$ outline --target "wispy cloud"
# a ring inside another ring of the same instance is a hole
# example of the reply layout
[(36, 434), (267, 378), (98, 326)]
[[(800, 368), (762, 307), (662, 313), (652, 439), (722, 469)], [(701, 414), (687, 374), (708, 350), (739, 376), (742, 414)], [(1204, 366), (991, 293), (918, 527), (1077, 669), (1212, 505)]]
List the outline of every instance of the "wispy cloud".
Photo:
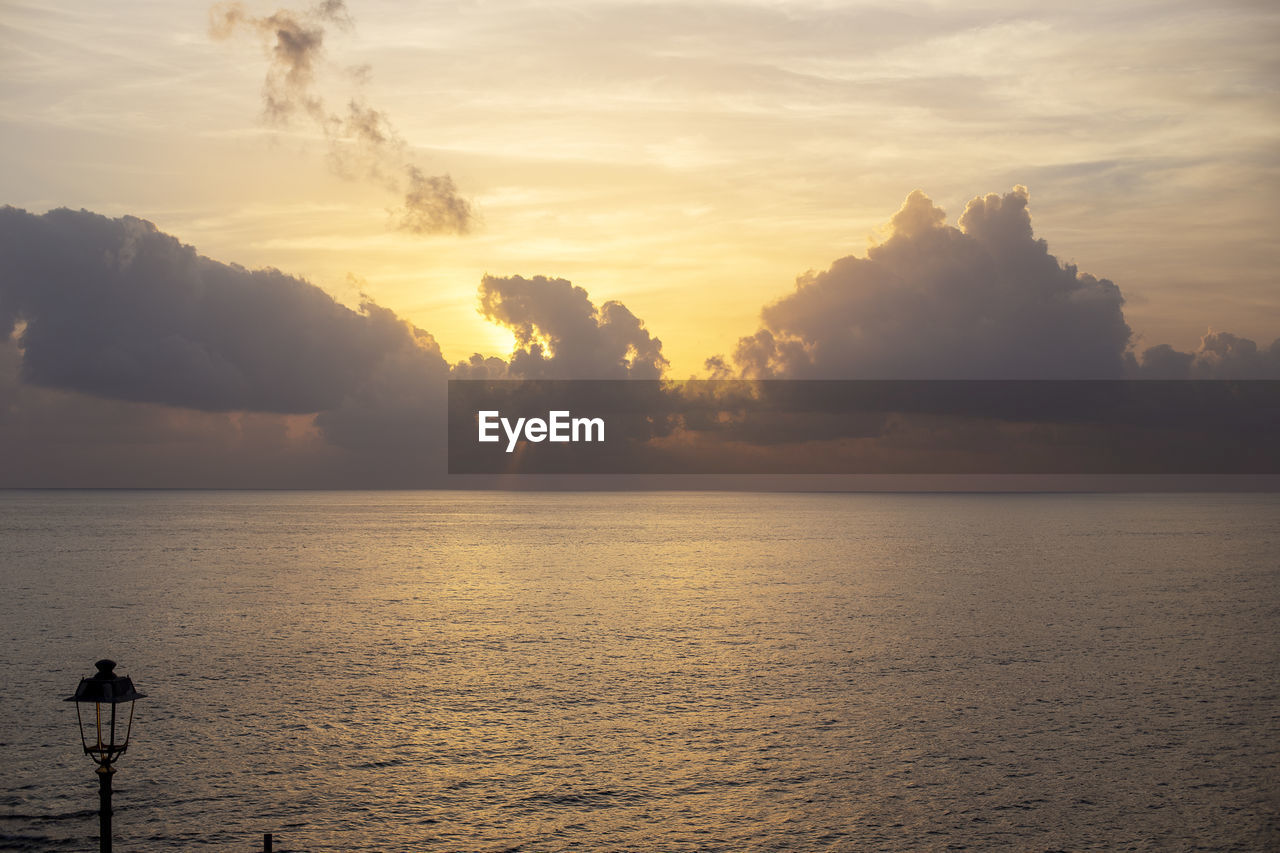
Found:
[[(368, 105), (358, 92), (349, 97), (342, 108), (332, 108), (318, 85), (318, 73), (324, 62), (324, 40), (330, 29), (347, 30), (354, 25), (343, 0), (325, 0), (302, 12), (282, 9), (266, 16), (253, 16), (238, 2), (219, 3), (210, 10), (210, 36), (224, 40), (244, 30), (259, 36), (269, 63), (263, 86), (264, 117), (271, 123), (284, 127), (300, 117), (312, 122), (326, 138), (330, 165), (337, 174), (353, 179), (368, 179), (403, 195), (402, 207), (396, 212), (399, 228), (416, 234), (465, 233), (476, 223), (470, 203), (460, 195), (450, 175), (429, 176), (409, 157), (408, 147), (385, 112)], [(349, 71), (348, 78), (356, 88), (371, 73), (367, 66)]]

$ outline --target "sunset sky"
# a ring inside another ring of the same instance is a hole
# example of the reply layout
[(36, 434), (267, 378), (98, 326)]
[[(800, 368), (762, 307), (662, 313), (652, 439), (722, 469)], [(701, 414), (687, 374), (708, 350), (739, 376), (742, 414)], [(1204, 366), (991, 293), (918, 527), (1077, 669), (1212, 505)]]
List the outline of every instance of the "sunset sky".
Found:
[[(1264, 351), (1280, 333), (1280, 242), (1275, 237), (1280, 211), (1280, 11), (1266, 3), (750, 3), (398, 3), (364, 0), (303, 5), (134, 2), (72, 4), (10, 0), (0, 12), (0, 121), (4, 122), (0, 202), (38, 215), (57, 207), (141, 218), (219, 263), (280, 269), (358, 310), (363, 296), (433, 336), (449, 365), (478, 353), (510, 359), (521, 319), (503, 326), (481, 315), (480, 284), (546, 276), (586, 289), (594, 306), (619, 300), (660, 344), (668, 376), (705, 375), (708, 357), (732, 359), (741, 339), (784, 320), (762, 320), (761, 309), (795, 291), (797, 278), (900, 235), (889, 223), (917, 189), (955, 226), (970, 199), (996, 192), (1026, 211), (1053, 259), (1118, 287), (1131, 336), (1116, 346), (1135, 355), (1160, 343), (1191, 354), (1209, 329), (1251, 339)], [(219, 412), (259, 411), (294, 420), (289, 430), (308, 431), (309, 405), (198, 404), (157, 394), (89, 388), (28, 365), (23, 384)], [(415, 220), (405, 197), (418, 187), (450, 203), (445, 219)], [(11, 296), (14, 329), (36, 324), (34, 309)], [(886, 282), (905, 274), (883, 254)]]

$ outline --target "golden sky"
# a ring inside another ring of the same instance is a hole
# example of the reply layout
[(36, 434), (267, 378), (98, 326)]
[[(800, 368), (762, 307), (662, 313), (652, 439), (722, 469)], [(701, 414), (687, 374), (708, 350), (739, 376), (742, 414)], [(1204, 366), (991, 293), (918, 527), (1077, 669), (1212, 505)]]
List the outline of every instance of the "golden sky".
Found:
[[(1058, 258), (1119, 284), (1139, 346), (1165, 342), (1190, 350), (1209, 326), (1269, 342), (1280, 326), (1277, 165), (1280, 14), (1269, 4), (1154, 3), (1042, 5), (994, 3), (401, 3), (349, 0), (344, 19), (326, 19), (308, 93), (338, 115), (354, 100), (379, 112), (401, 142), (394, 165), (415, 164), (426, 175), (449, 175), (478, 218), (469, 234), (415, 234), (395, 227), (401, 194), (357, 164), (339, 175), (321, 127), (302, 113), (271, 122), (263, 101), (272, 43), (248, 26), (214, 39), (205, 2), (5, 3), (0, 19), (4, 164), (0, 201), (37, 213), (60, 206), (145, 218), (212, 258), (253, 268), (269, 266), (303, 277), (353, 306), (362, 292), (434, 334), (449, 360), (510, 353), (512, 335), (478, 315), (476, 291), (483, 275), (561, 276), (588, 290), (596, 304), (621, 299), (661, 339), (674, 376), (702, 373), (703, 361), (757, 329), (760, 307), (792, 291), (796, 276), (865, 250), (912, 189), (923, 189), (955, 222), (969, 197), (1027, 185), (1035, 229)], [(253, 2), (242, 7), (247, 18), (312, 9)]]

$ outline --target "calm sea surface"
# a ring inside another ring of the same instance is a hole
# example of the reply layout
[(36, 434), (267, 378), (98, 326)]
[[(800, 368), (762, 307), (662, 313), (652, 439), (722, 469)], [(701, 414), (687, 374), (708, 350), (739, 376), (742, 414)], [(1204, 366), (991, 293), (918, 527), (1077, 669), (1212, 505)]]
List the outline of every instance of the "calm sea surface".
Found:
[(107, 655), (150, 696), (137, 703), (134, 740), (116, 775), (116, 851), (255, 850), (268, 830), (286, 851), (1280, 850), (1280, 495), (1167, 495), (1163, 496), (97, 492), (0, 492), (0, 678), (0, 849), (96, 850), (96, 779), (79, 746), (73, 705), (60, 701)]

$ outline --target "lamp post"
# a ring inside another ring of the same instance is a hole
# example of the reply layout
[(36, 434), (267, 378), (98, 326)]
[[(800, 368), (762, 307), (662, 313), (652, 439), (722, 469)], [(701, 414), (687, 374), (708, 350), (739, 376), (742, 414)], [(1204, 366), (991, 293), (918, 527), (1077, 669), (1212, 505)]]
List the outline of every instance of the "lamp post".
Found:
[[(114, 674), (115, 662), (107, 658), (96, 662), (97, 674), (81, 679), (75, 694), (64, 701), (75, 701), (84, 751), (98, 766), (100, 792), (100, 852), (107, 853), (111, 852), (112, 778), (115, 771), (111, 764), (127, 750), (131, 730), (134, 700), (145, 697), (136, 691), (130, 678)], [(117, 705), (128, 702), (128, 721), (123, 723), (123, 738), (117, 727)], [(91, 729), (86, 730), (82, 706), (93, 705)]]

